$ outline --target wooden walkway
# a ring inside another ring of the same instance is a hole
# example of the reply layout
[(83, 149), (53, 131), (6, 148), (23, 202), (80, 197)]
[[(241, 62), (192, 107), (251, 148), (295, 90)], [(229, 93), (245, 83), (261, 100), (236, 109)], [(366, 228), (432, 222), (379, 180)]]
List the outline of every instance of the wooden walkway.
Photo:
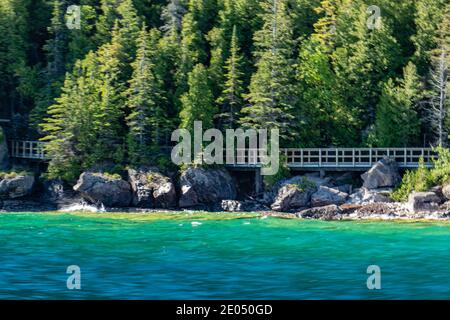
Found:
[[(395, 160), (401, 168), (417, 168), (419, 164), (420, 159), (423, 158), (426, 166), (431, 166), (433, 159), (437, 158), (437, 154), (430, 148), (316, 148), (294, 149), (281, 149), (280, 151), (287, 161), (288, 166), (293, 169), (306, 170), (366, 170), (385, 157), (389, 157)], [(12, 158), (31, 159), (44, 161), (49, 160), (45, 152), (45, 142), (33, 141), (11, 141), (10, 146), (10, 150)], [(261, 158), (257, 149), (246, 149), (244, 150), (236, 150), (235, 159), (235, 164), (227, 165), (228, 167), (241, 168), (246, 168), (261, 167)]]

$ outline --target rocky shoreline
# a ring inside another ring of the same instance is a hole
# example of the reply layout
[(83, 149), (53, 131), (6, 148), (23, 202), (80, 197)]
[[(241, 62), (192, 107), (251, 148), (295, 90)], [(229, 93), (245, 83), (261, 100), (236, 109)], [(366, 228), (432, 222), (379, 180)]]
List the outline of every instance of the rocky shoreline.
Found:
[(139, 212), (149, 213), (161, 210), (177, 211), (184, 210), (197, 210), (217, 212), (256, 212), (262, 215), (302, 219), (337, 220), (450, 220), (450, 186), (437, 186), (426, 192), (412, 192), (407, 203), (394, 203), (389, 197), (390, 192), (401, 180), (397, 164), (391, 159), (385, 158), (361, 176), (362, 186), (355, 188), (355, 184), (350, 182), (352, 173), (321, 177), (318, 173), (309, 173), (280, 181), (258, 197), (248, 197), (238, 200), (239, 187), (235, 179), (224, 169), (189, 168), (180, 175), (164, 173), (153, 167), (143, 167), (136, 169), (128, 169), (124, 175), (115, 175), (99, 172), (84, 172), (73, 187), (59, 180), (48, 180), (37, 178), (32, 174), (19, 174), (0, 177), (0, 212), (88, 211), (113, 212)]

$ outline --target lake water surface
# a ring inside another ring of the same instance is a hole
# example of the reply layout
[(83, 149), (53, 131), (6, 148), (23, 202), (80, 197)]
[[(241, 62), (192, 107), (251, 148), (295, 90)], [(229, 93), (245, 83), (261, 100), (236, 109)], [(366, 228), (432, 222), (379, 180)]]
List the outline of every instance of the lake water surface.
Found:
[[(36, 214), (0, 214), (0, 299), (244, 299), (450, 299), (450, 223), (438, 222), (426, 223), (370, 222), (328, 222), (297, 220), (247, 218), (223, 221), (191, 219), (187, 216), (176, 219), (153, 220), (65, 214)], [(366, 272), (369, 265), (378, 265), (381, 269), (381, 290), (368, 290), (366, 284), (368, 276)], [(75, 264), (81, 268), (81, 290), (68, 290), (66, 268)]]

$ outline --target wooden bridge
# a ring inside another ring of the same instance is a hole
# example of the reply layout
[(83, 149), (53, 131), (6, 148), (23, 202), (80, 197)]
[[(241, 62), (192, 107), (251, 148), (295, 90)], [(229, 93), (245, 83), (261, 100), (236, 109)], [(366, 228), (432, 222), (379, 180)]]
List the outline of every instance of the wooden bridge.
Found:
[[(301, 149), (285, 148), (280, 151), (286, 160), (289, 168), (301, 170), (333, 170), (337, 171), (344, 170), (364, 171), (370, 168), (377, 162), (385, 157), (393, 158), (398, 164), (400, 168), (410, 169), (417, 168), (422, 158), (426, 167), (431, 167), (434, 159), (437, 159), (437, 153), (430, 148), (305, 148)], [(261, 166), (260, 156), (258, 156), (258, 150), (246, 149), (248, 150), (237, 150), (236, 155), (236, 163), (230, 166), (235, 167)]]
[[(289, 167), (296, 170), (325, 170), (334, 171), (347, 170), (364, 171), (370, 168), (378, 161), (385, 157), (389, 157), (395, 160), (401, 168), (410, 169), (417, 168), (422, 157), (426, 166), (432, 166), (433, 159), (437, 159), (437, 154), (430, 148), (314, 148), (316, 149), (308, 148), (300, 149), (286, 148), (279, 150), (286, 160)], [(33, 141), (10, 141), (10, 153), (13, 158), (27, 159), (43, 161), (50, 160), (45, 151), (45, 142)], [(258, 149), (237, 149), (234, 158), (236, 163), (227, 165), (229, 167), (239, 169), (248, 169), (261, 167), (261, 157)]]

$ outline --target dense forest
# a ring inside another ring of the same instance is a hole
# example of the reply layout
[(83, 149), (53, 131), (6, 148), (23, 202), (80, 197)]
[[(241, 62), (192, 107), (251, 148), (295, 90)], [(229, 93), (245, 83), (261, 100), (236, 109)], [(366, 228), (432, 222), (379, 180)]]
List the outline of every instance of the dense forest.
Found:
[[(12, 118), (9, 134), (12, 138), (48, 140), (48, 151), (52, 157), (48, 173), (72, 180), (84, 169), (103, 163), (113, 163), (118, 166), (148, 164), (164, 165), (163, 148), (169, 145), (171, 132), (178, 127), (191, 129), (194, 121), (201, 120), (204, 128), (279, 128), (284, 147), (354, 147), (358, 146), (391, 147), (444, 145), (448, 143), (448, 75), (450, 36), (450, 4), (444, 0), (94, 0), (0, 0), (0, 118)], [(80, 28), (70, 26), (73, 5), (80, 6)], [(374, 17), (373, 5), (380, 7), (380, 18)]]

